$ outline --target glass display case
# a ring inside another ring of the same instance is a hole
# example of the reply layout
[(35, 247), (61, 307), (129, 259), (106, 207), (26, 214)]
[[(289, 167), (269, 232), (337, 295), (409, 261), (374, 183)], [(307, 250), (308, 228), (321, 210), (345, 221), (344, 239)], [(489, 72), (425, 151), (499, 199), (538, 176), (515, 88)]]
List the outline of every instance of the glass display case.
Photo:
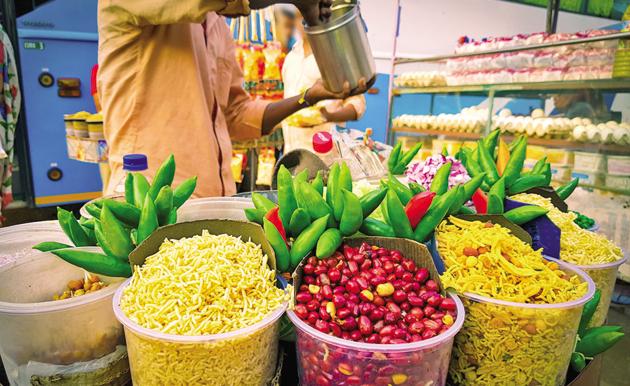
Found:
[(388, 139), (391, 144), (399, 139), (426, 142), (425, 150), (435, 153), (444, 150), (452, 154), (465, 145), (496, 129), (500, 130), (507, 141), (519, 135), (527, 135), (529, 144), (528, 163), (546, 156), (554, 167), (554, 179), (560, 182), (579, 177), (584, 187), (630, 195), (630, 47), (630, 33), (611, 30), (596, 30), (569, 34), (521, 34), (510, 37), (488, 38), (478, 41), (462, 38), (455, 49), (455, 54), (421, 59), (395, 58), (394, 75), (391, 97)]

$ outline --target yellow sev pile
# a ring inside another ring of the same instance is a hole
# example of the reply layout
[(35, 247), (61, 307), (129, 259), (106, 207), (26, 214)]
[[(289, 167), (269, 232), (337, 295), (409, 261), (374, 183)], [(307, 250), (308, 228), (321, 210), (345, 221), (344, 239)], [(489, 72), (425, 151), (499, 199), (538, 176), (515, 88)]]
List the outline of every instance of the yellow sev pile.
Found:
[(195, 384), (256, 386), (266, 384), (273, 378), (278, 350), (279, 321), (275, 321), (255, 330), (245, 331), (233, 337), (218, 339), (202, 335), (229, 332), (256, 324), (288, 300), (288, 295), (275, 287), (275, 273), (267, 266), (267, 256), (263, 254), (260, 246), (228, 235), (212, 235), (204, 232), (199, 236), (177, 240), (166, 240), (157, 253), (147, 258), (143, 266), (136, 269), (130, 284), (124, 291), (121, 301), (121, 309), (132, 320), (144, 327), (165, 333), (183, 335), (201, 335), (199, 339), (186, 343), (151, 337), (127, 328), (125, 334), (133, 382), (136, 386), (177, 385), (191, 385)]
[[(546, 261), (542, 256), (541, 251), (535, 251), (527, 244), (511, 234), (508, 229), (496, 224), (490, 227), (479, 221), (470, 222), (451, 217), (448, 222), (444, 221), (439, 225), (436, 231), (439, 252), (447, 269), (441, 277), (444, 287), (451, 287), (460, 292), (469, 292), (495, 299), (523, 303), (559, 303), (574, 300), (584, 295), (587, 289), (587, 283), (581, 283), (578, 276), (567, 276), (555, 263)], [(465, 253), (465, 248), (473, 248), (477, 255)]]
[(527, 194), (523, 193), (511, 197), (513, 200), (529, 204), (537, 205), (549, 210), (547, 214), (549, 218), (561, 231), (561, 240), (560, 259), (567, 262), (579, 265), (591, 265), (609, 263), (619, 260), (623, 257), (621, 249), (615, 245), (604, 236), (600, 234), (582, 229), (574, 222), (576, 216), (573, 212), (565, 213), (556, 208), (552, 203), (550, 199), (533, 194)]
[(267, 266), (267, 256), (263, 254), (260, 246), (229, 235), (211, 235), (204, 231), (203, 235), (177, 240), (165, 240), (157, 253), (147, 258), (144, 265), (136, 269), (130, 284), (124, 291), (121, 301), (121, 309), (129, 318), (143, 327), (169, 334), (184, 335), (201, 335), (225, 333), (253, 325), (278, 308), (287, 300), (285, 292), (275, 286), (275, 272)]

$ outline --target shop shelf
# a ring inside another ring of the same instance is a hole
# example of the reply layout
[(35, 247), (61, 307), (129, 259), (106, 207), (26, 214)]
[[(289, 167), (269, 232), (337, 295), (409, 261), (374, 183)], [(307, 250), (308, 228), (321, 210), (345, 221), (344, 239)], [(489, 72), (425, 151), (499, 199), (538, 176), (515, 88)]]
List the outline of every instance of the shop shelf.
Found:
[[(598, 152), (611, 153), (630, 154), (630, 146), (626, 146), (613, 144), (600, 144), (579, 142), (562, 139), (550, 139), (529, 137), (527, 142), (531, 145), (538, 145), (555, 148), (572, 149), (578, 149), (589, 152)], [(451, 138), (474, 139), (482, 138), (480, 133), (459, 132), (438, 130), (420, 129), (404, 127), (393, 127), (392, 131), (398, 133), (408, 133), (437, 136), (443, 136)], [(516, 137), (508, 135), (503, 135), (502, 138), (507, 141), (511, 141)]]
[(538, 96), (540, 92), (544, 92), (544, 94), (566, 92), (577, 90), (591, 89), (596, 90), (605, 90), (611, 92), (626, 92), (630, 91), (630, 78), (620, 78), (618, 79), (605, 79), (583, 80), (540, 82), (470, 85), (429, 87), (409, 88), (397, 87), (393, 89), (393, 95), (414, 94), (479, 94), (487, 95), (490, 91), (494, 91), (495, 95), (506, 96), (517, 96), (521, 97), (529, 95)]

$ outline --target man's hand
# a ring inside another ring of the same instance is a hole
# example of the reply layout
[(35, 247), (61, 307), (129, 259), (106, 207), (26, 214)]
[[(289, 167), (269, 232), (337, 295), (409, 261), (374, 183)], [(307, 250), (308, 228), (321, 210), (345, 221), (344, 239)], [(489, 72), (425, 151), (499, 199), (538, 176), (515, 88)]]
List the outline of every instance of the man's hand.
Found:
[(318, 25), (321, 22), (325, 22), (331, 17), (331, 10), (332, 0), (290, 0), (300, 11), (307, 25), (312, 26)]
[(314, 26), (320, 24), (320, 22), (326, 22), (331, 16), (331, 10), (332, 0), (250, 0), (249, 4), (251, 9), (259, 9), (278, 3), (294, 4), (299, 9), (308, 26)]
[(365, 78), (361, 78), (358, 83), (358, 87), (353, 90), (350, 90), (349, 82), (345, 82), (341, 92), (333, 92), (326, 89), (321, 79), (316, 82), (306, 93), (305, 98), (310, 105), (313, 105), (322, 100), (331, 99), (345, 99), (352, 95), (356, 95), (364, 93), (367, 91), (367, 83)]

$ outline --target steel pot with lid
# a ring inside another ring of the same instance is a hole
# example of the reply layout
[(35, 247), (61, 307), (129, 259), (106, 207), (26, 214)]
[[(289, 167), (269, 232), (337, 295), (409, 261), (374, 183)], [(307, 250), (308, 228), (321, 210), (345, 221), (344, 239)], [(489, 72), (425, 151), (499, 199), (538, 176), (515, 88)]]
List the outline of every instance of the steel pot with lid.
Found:
[(362, 18), (357, 4), (347, 4), (335, 11), (328, 22), (315, 26), (305, 26), (305, 32), (310, 44), (324, 83), (326, 88), (334, 92), (342, 91), (344, 82), (348, 80), (351, 89), (356, 89), (360, 78), (365, 78), (369, 86), (374, 83), (376, 75), (375, 62), (368, 42), (365, 23)]

